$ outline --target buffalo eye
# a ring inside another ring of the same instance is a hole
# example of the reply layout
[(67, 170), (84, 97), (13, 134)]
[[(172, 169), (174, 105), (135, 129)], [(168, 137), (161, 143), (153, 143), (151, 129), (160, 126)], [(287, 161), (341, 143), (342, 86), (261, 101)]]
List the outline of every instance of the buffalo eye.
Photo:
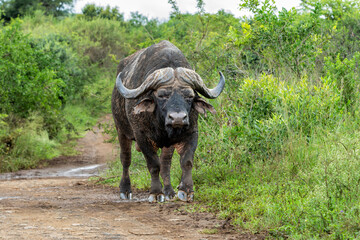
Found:
[(184, 98), (188, 101), (192, 101), (195, 96), (194, 92), (191, 90), (185, 90), (181, 92), (183, 93), (182, 94)]
[(185, 100), (191, 102), (193, 99), (193, 97), (189, 96), (185, 96)]
[(162, 90), (158, 90), (156, 94), (157, 98), (164, 99), (168, 99), (170, 96), (171, 95), (169, 91), (164, 90), (160, 89)]

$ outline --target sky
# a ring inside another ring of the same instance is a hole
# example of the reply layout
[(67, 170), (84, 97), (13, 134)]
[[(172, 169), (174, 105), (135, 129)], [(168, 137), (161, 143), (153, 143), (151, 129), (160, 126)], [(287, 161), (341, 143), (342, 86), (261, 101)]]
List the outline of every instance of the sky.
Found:
[[(171, 6), (168, 2), (168, 0), (75, 0), (75, 13), (81, 13), (81, 9), (88, 3), (93, 3), (98, 6), (102, 6), (104, 7), (108, 5), (112, 7), (118, 7), (119, 11), (125, 15), (125, 19), (130, 19), (130, 12), (135, 12), (137, 11), (150, 19), (153, 18), (157, 18), (160, 20), (164, 20), (168, 19), (170, 12), (172, 11)], [(240, 0), (204, 0), (206, 12), (212, 13), (216, 13), (218, 10), (222, 9), (233, 14), (237, 17), (248, 15), (248, 13), (239, 11), (239, 7)], [(180, 12), (184, 13), (188, 12), (191, 13), (196, 13), (196, 0), (177, 0)], [(277, 8), (280, 9), (284, 8), (289, 9), (293, 7), (299, 7), (301, 0), (275, 0)]]

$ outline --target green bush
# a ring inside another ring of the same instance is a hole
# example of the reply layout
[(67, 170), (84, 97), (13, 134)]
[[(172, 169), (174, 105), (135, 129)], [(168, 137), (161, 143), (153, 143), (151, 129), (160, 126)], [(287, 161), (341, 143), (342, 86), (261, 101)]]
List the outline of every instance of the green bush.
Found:
[(0, 36), (0, 54), (2, 57), (0, 60), (0, 85), (2, 86), (0, 90), (0, 113), (15, 113), (22, 117), (28, 116), (31, 111), (40, 111), (44, 113), (51, 111), (57, 111), (61, 106), (61, 102), (60, 98), (64, 96), (61, 89), (65, 86), (64, 82), (56, 75), (56, 71), (51, 64), (51, 55), (45, 53), (42, 49), (38, 48), (34, 42), (30, 37), (23, 34), (20, 30), (20, 22), (16, 21), (11, 25), (3, 29)]
[(232, 105), (227, 112), (230, 114), (231, 124), (227, 131), (230, 137), (237, 139), (238, 143), (246, 147), (246, 153), (256, 159), (267, 159), (275, 156), (282, 152), (282, 147), (290, 135), (303, 134), (310, 137), (316, 129), (320, 126), (326, 129), (335, 127), (339, 122), (344, 112), (341, 103), (341, 95), (339, 90), (330, 82), (324, 81), (317, 86), (311, 86), (306, 79), (296, 84), (286, 83), (278, 80), (270, 75), (263, 75), (259, 80), (245, 79), (237, 91), (238, 98)]
[[(71, 38), (69, 37), (58, 34), (50, 34), (35, 40), (36, 47), (43, 51), (51, 57), (51, 66), (56, 73), (57, 77), (61, 79), (64, 83), (62, 90), (65, 98), (73, 98), (84, 86), (92, 81), (85, 63), (81, 59), (70, 47), (71, 45)], [(65, 103), (65, 99), (62, 99), (62, 102)]]
[(0, 18), (8, 22), (12, 19), (20, 16), (24, 16), (26, 14), (31, 14), (37, 9), (41, 9), (44, 13), (48, 15), (61, 16), (67, 15), (69, 13), (70, 9), (73, 5), (73, 0), (25, 0), (27, 1), (21, 0), (6, 0), (0, 2), (0, 7), (1, 11), (0, 14)]
[(54, 40), (61, 43), (57, 43), (56, 49), (66, 46), (67, 53), (70, 53), (71, 58), (75, 52), (77, 60), (74, 59), (70, 61), (75, 61), (81, 65), (72, 67), (81, 67), (88, 72), (87, 76), (89, 80), (93, 80), (98, 71), (98, 67), (102, 67), (107, 69), (116, 69), (117, 62), (131, 52), (137, 43), (131, 41), (131, 36), (125, 32), (126, 30), (123, 22), (104, 18), (95, 18), (91, 20), (87, 20), (82, 17), (72, 17), (66, 18), (60, 21), (50, 16), (44, 16), (41, 11), (37, 11), (34, 15), (25, 17), (23, 26), (24, 32), (29, 33), (36, 39), (44, 39), (43, 41), (51, 42)]
[(0, 53), (3, 57), (0, 61), (0, 82), (3, 87), (0, 90), (0, 113), (13, 114), (19, 117), (26, 118), (33, 112), (39, 113), (43, 119), (44, 129), (47, 130), (50, 137), (54, 138), (64, 126), (69, 124), (62, 115), (61, 110), (68, 99), (74, 99), (77, 93), (81, 91), (84, 85), (90, 81), (87, 69), (83, 68), (84, 64), (74, 51), (68, 48), (70, 43), (68, 38), (57, 35), (48, 35), (39, 39), (33, 39), (28, 35), (24, 35), (21, 31), (21, 25), (20, 21), (15, 21), (10, 25), (2, 29), (0, 40), (1, 47)]
[(360, 96), (359, 93), (360, 81), (359, 79), (360, 75), (360, 71), (358, 67), (360, 62), (360, 53), (356, 52), (350, 60), (346, 58), (342, 60), (340, 58), (340, 54), (337, 55), (335, 59), (333, 59), (330, 57), (325, 58), (325, 65), (324, 67), (326, 75), (325, 77), (331, 81), (333, 81), (341, 92), (341, 102), (349, 111), (354, 112), (354, 106), (358, 101)]
[(109, 6), (106, 7), (106, 8), (98, 6), (97, 6), (94, 4), (88, 4), (83, 7), (82, 12), (83, 14), (87, 20), (91, 20), (97, 17), (101, 18), (112, 19), (119, 21), (123, 21), (125, 19), (124, 18), (123, 14), (119, 13), (118, 7), (112, 8)]
[[(15, 127), (8, 124), (4, 124), (0, 126), (0, 172), (15, 171), (22, 169), (35, 168), (42, 160), (51, 159), (60, 155), (60, 151), (57, 149), (59, 144), (55, 141), (50, 139), (48, 132), (44, 128), (44, 119), (39, 115), (35, 114), (31, 114), (25, 121), (21, 121), (21, 123), (16, 123)], [(15, 123), (13, 122), (19, 120), (15, 118), (13, 119), (5, 119), (5, 121)]]
[[(244, 65), (251, 69), (259, 71), (267, 71), (278, 76), (288, 71), (298, 77), (305, 73), (310, 74), (317, 69), (316, 63), (321, 59), (322, 49), (328, 44), (329, 38), (326, 33), (323, 33), (319, 9), (320, 8), (316, 7), (303, 14), (299, 14), (295, 8), (288, 11), (284, 8), (278, 12), (274, 5), (274, 1), (266, 0), (261, 5), (259, 1), (249, 1), (240, 4), (241, 9), (249, 9), (254, 15), (254, 17), (242, 23), (240, 28), (231, 27), (229, 34), (229, 40), (242, 50)], [(261, 68), (257, 70), (259, 64)]]
[(126, 34), (121, 22), (113, 20), (99, 18), (89, 21), (82, 19), (73, 20), (69, 18), (61, 23), (63, 28), (66, 28), (65, 32), (71, 36), (74, 49), (81, 55), (88, 57), (90, 65), (108, 68), (113, 68), (116, 66), (117, 60), (123, 58), (128, 52), (127, 46), (129, 45), (126, 39)]

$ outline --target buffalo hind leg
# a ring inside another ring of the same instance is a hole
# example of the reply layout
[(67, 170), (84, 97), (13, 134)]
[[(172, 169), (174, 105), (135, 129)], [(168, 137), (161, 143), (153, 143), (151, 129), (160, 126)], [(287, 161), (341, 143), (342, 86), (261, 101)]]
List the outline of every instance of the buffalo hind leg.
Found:
[(131, 199), (132, 197), (131, 184), (129, 173), (129, 168), (131, 164), (131, 148), (132, 140), (129, 140), (125, 135), (121, 134), (119, 134), (119, 141), (121, 149), (120, 158), (123, 168), (123, 172), (120, 184), (120, 198), (123, 199)]
[(162, 178), (164, 185), (163, 192), (165, 196), (165, 200), (170, 200), (175, 196), (175, 192), (173, 189), (171, 185), (170, 172), (172, 158), (174, 151), (174, 147), (172, 146), (168, 148), (162, 148), (160, 159), (160, 163), (161, 165), (160, 170), (160, 174)]

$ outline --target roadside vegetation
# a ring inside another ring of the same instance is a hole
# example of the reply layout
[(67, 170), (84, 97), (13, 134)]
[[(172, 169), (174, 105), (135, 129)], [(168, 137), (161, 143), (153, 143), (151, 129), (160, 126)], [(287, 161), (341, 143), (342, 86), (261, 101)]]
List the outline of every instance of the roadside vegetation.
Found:
[[(7, 7), (0, 2), (3, 19), (0, 31), (0, 171), (11, 171), (35, 167), (43, 160), (64, 154), (72, 154), (71, 140), (82, 135), (84, 130), (95, 124), (98, 117), (110, 111), (110, 100), (117, 64), (125, 56), (166, 38), (181, 49), (193, 67), (211, 87), (218, 81), (218, 71), (222, 71), (226, 78), (226, 88), (219, 98), (210, 101), (218, 113), (199, 120), (200, 139), (194, 162), (193, 175), (198, 209), (216, 212), (220, 218), (230, 219), (234, 225), (254, 233), (266, 231), (272, 238), (309, 239), (360, 239), (360, 114), (360, 5), (356, 0), (304, 0), (299, 9), (275, 9), (273, 1), (239, 1), (239, 6), (252, 12), (252, 17), (239, 19), (223, 11), (213, 14), (205, 13), (203, 1), (197, 0), (198, 14), (180, 13), (175, 1), (169, 1), (174, 11), (164, 23), (135, 12), (125, 21), (120, 9), (105, 8), (89, 5), (83, 9), (83, 14), (69, 15), (49, 12), (39, 4), (30, 11), (8, 18)], [(134, 151), (131, 172), (133, 184), (138, 188), (149, 189), (150, 177), (142, 155)], [(110, 168), (103, 178), (107, 184), (118, 185), (122, 171), (120, 161), (109, 163)], [(175, 188), (179, 182), (181, 175), (177, 154), (173, 162), (172, 179)], [(115, 133), (111, 127), (107, 131)]]

